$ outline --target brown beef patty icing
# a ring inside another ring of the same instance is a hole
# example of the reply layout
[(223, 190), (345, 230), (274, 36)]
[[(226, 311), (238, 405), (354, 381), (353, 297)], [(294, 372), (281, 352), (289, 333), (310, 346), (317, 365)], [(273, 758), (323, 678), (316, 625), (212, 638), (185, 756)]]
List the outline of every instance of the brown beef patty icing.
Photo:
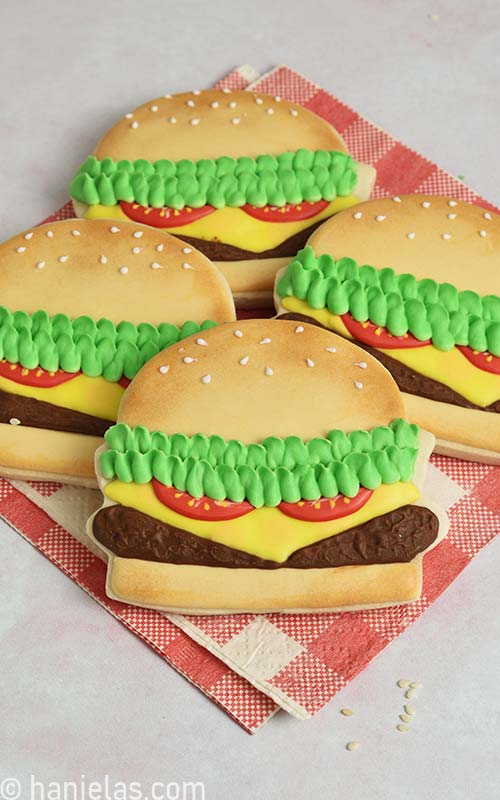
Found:
[(321, 220), (285, 240), (275, 247), (264, 251), (258, 252), (247, 250), (216, 240), (208, 240), (186, 236), (182, 236), (182, 240), (194, 247), (212, 261), (235, 261), (287, 257), (295, 256), (298, 250), (302, 248), (313, 231), (325, 221)]
[[(433, 400), (463, 407), (495, 413), (500, 413), (500, 400), (496, 401), (488, 406), (484, 407), (474, 404), (452, 389), (444, 384), (414, 371), (409, 367), (375, 348), (356, 340), (352, 340), (356, 345), (363, 349), (375, 358), (389, 370), (401, 391)], [(296, 313), (280, 314), (276, 319), (291, 320), (309, 323), (330, 330), (312, 317)]]
[(93, 533), (97, 540), (118, 557), (160, 562), (218, 567), (272, 569), (287, 567), (298, 569), (409, 562), (432, 544), (438, 535), (439, 521), (431, 510), (417, 505), (406, 505), (345, 531), (295, 551), (286, 561), (280, 563), (262, 558), (198, 536), (169, 525), (135, 509), (119, 505), (103, 507), (96, 515), (93, 522)]
[(87, 435), (102, 436), (113, 422), (80, 412), (35, 399), (13, 394), (0, 390), (0, 423), (8, 423), (13, 419), (20, 420), (21, 424), (26, 426)]

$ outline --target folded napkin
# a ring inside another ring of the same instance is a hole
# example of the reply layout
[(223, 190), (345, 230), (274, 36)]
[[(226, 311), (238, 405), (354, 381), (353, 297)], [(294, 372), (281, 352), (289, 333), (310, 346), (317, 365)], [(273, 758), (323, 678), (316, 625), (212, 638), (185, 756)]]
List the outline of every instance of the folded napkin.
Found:
[[(474, 556), (500, 531), (500, 468), (433, 455), (425, 487), (426, 495), (448, 510), (451, 530), (445, 540), (424, 557), (424, 583), (422, 597), (413, 603), (392, 608), (354, 612), (306, 615), (288, 614), (198, 616), (163, 614), (110, 601), (104, 594), (105, 565), (90, 551), (84, 537), (84, 520), (99, 503), (99, 495), (93, 491), (46, 483), (0, 482), (0, 515), (105, 607), (250, 732), (254, 732), (281, 707), (298, 718), (308, 718), (319, 710), (417, 617), (445, 590)], [(414, 192), (446, 194), (497, 210), (465, 185), (364, 118), (326, 91), (284, 65), (258, 78), (252, 68), (244, 66), (227, 75), (218, 85), (270, 93), (297, 102), (328, 120), (341, 133), (355, 159), (375, 165), (378, 176), (374, 196), (381, 197)], [(53, 220), (73, 217), (70, 203), (49, 219)], [(33, 511), (33, 502), (43, 510)]]

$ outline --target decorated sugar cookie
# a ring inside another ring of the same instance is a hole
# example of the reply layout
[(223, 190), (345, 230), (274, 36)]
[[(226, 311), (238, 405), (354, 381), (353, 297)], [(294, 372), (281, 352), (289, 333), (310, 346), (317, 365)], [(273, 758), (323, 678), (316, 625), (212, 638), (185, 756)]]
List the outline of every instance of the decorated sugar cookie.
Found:
[(408, 418), (435, 433), (439, 452), (492, 463), (500, 463), (500, 216), (481, 208), (446, 197), (412, 195), (371, 201), (343, 213), (319, 228), (310, 238), (307, 245), (276, 280), (276, 305), (279, 313), (313, 321), (359, 344), (388, 368), (404, 393)]
[(221, 274), (200, 252), (164, 232), (128, 222), (72, 220), (31, 229), (0, 244), (0, 474), (9, 477), (59, 479), (65, 482), (94, 485), (93, 457), (106, 429), (116, 420), (118, 406), (128, 383), (148, 360), (165, 347), (195, 333), (201, 336), (215, 323), (234, 319), (234, 306), (228, 285)]
[(375, 174), (374, 168), (354, 162), (340, 136), (328, 123), (306, 109), (277, 97), (225, 89), (169, 95), (147, 102), (116, 123), (100, 141), (93, 154), (82, 164), (71, 185), (71, 193), (77, 213), (88, 218), (102, 217), (140, 222), (173, 233), (202, 251), (223, 270), (239, 305), (271, 302), (274, 274), (301, 248), (314, 227), (337, 211), (369, 197)]
[(128, 389), (121, 404), (117, 424), (106, 433), (106, 443), (96, 455), (96, 468), (105, 503), (89, 522), (88, 534), (108, 554), (108, 595), (135, 604), (189, 612), (342, 609), (407, 602), (421, 594), (422, 555), (445, 535), (447, 522), (442, 512), (429, 504), (421, 494), (422, 481), (434, 438), (405, 420), (400, 392), (388, 372), (374, 358), (341, 337), (307, 323), (273, 320), (248, 320), (218, 326), (174, 345), (149, 361)]

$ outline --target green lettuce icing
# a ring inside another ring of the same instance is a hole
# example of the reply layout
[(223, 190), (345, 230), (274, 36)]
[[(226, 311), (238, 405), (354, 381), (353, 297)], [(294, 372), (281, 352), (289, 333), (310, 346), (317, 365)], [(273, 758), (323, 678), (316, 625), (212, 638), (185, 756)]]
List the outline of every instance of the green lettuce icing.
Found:
[[(490, 295), (483, 297), (471, 290), (459, 291), (449, 283), (439, 283), (429, 278), (418, 280), (411, 274), (398, 274), (391, 268), (378, 269), (368, 265), (360, 265), (352, 258), (342, 258), (336, 261), (328, 254), (316, 256), (311, 247), (304, 247), (288, 266), (277, 284), (277, 292), (280, 297), (293, 296), (306, 302), (313, 309), (327, 309), (337, 316), (349, 312), (357, 322), (369, 321), (378, 326), (387, 328), (392, 335), (401, 336), (408, 332), (421, 341), (431, 340), (438, 350), (449, 351), (456, 345), (469, 346), (474, 350), (500, 356), (500, 296)], [(473, 281), (473, 265), (471, 265), (471, 281)]]
[(187, 206), (195, 209), (209, 204), (217, 209), (225, 207), (239, 207), (249, 204), (259, 208), (268, 205), (280, 207), (303, 202), (332, 201), (339, 196), (349, 196), (357, 183), (357, 164), (347, 153), (333, 151), (300, 149), (294, 152), (286, 152), (277, 156), (263, 155), (253, 158), (246, 157), (234, 158), (223, 156), (216, 159), (202, 159), (196, 162), (186, 159), (174, 163), (166, 159), (150, 162), (145, 159), (114, 161), (110, 158), (99, 160), (91, 156), (81, 165), (71, 184), (71, 195), (75, 200), (91, 205), (100, 204), (112, 206), (124, 201), (157, 208), (168, 207), (179, 210)]
[(12, 312), (0, 306), (0, 358), (29, 369), (39, 367), (52, 373), (60, 369), (71, 373), (80, 371), (91, 377), (101, 376), (115, 383), (123, 377), (132, 379), (146, 362), (160, 351), (186, 337), (212, 327), (217, 323), (207, 320), (200, 325), (192, 321), (186, 321), (180, 328), (167, 322), (156, 326), (147, 323), (134, 324), (124, 321), (116, 325), (108, 319), (94, 320), (86, 315), (71, 319), (63, 313), (51, 317), (43, 310), (30, 314), (23, 311)]
[(237, 440), (226, 440), (220, 436), (199, 434), (189, 437), (181, 433), (170, 435), (160, 432), (152, 432), (141, 426), (132, 428), (122, 422), (112, 426), (104, 435), (109, 448), (99, 456), (103, 478), (145, 484), (155, 478), (162, 483), (197, 497), (207, 496), (215, 500), (248, 501), (255, 507), (276, 506), (282, 501), (316, 500), (322, 497), (334, 497), (339, 493), (354, 498), (361, 486), (374, 490), (381, 484), (412, 480), (419, 446), (419, 428), (400, 418), (387, 426), (381, 426), (368, 431), (354, 431), (347, 434), (340, 430), (332, 430), (323, 438), (316, 438), (305, 442), (298, 437), (290, 436), (283, 439), (271, 436), (261, 442), (246, 445)]

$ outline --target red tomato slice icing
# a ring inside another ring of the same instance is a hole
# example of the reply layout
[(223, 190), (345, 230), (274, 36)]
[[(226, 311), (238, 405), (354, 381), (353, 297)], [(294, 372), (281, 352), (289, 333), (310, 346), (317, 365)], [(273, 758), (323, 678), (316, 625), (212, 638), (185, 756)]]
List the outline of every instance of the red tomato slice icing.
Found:
[(239, 503), (226, 500), (222, 501), (217, 501), (207, 497), (195, 498), (186, 492), (182, 492), (173, 487), (168, 487), (154, 478), (152, 482), (154, 491), (159, 500), (172, 510), (188, 518), (210, 521), (218, 521), (234, 519), (255, 510), (249, 502), (245, 501)]
[(421, 341), (415, 338), (412, 334), (408, 333), (402, 336), (394, 336), (385, 328), (380, 327), (370, 322), (358, 322), (348, 313), (340, 316), (349, 333), (356, 339), (368, 345), (382, 349), (410, 348), (421, 347), (431, 344), (431, 340)]
[[(39, 367), (29, 370), (17, 363), (13, 364), (5, 360), (0, 360), (0, 377), (6, 378), (20, 384), (40, 388), (52, 388), (75, 378), (82, 374), (81, 372), (70, 373), (60, 370), (54, 373), (45, 371)], [(126, 389), (132, 380), (122, 376), (118, 381), (119, 385)]]
[(483, 370), (491, 373), (500, 375), (500, 357), (494, 356), (487, 352), (477, 352), (466, 346), (457, 346), (458, 348), (465, 357), (469, 361), (475, 366)]
[[(358, 322), (349, 314), (345, 314), (340, 316), (346, 328), (353, 338), (366, 344), (381, 349), (413, 348), (426, 346), (431, 344), (431, 340), (421, 341), (409, 333), (403, 336), (394, 336), (385, 328), (379, 327), (368, 321), (363, 323)], [(478, 368), (493, 374), (500, 374), (500, 358), (487, 352), (477, 352), (467, 346), (456, 346), (468, 361)]]
[(329, 205), (328, 201), (322, 200), (316, 202), (303, 202), (296, 205), (288, 204), (282, 207), (269, 206), (261, 207), (257, 207), (247, 204), (241, 209), (251, 216), (262, 221), (273, 222), (292, 222), (307, 219), (315, 216), (324, 210)]
[[(129, 219), (155, 227), (162, 228), (171, 228), (183, 226), (195, 221), (216, 211), (214, 207), (207, 205), (200, 208), (187, 207), (181, 210), (175, 210), (167, 207), (159, 208), (145, 207), (138, 204), (121, 201), (120, 206), (122, 210)], [(322, 200), (314, 203), (304, 202), (296, 205), (288, 204), (282, 207), (268, 206), (260, 208), (247, 204), (241, 207), (244, 212), (259, 220), (269, 222), (292, 222), (312, 218), (324, 210), (328, 205), (328, 201)]]
[(289, 503), (283, 502), (279, 505), (279, 509), (286, 515), (300, 520), (312, 522), (320, 522), (331, 521), (352, 514), (362, 508), (370, 498), (374, 491), (361, 487), (358, 493), (354, 498), (348, 498), (342, 495), (338, 495), (334, 498), (321, 498), (315, 501), (300, 501), (297, 503)]
[(0, 376), (8, 379), (20, 384), (34, 387), (45, 388), (51, 388), (71, 380), (81, 374), (80, 372), (70, 373), (59, 370), (53, 373), (45, 371), (39, 367), (29, 370), (17, 363), (13, 364), (3, 359), (0, 363)]
[(169, 228), (180, 227), (210, 214), (216, 210), (213, 206), (207, 205), (200, 208), (193, 208), (187, 207), (181, 210), (177, 210), (166, 207), (160, 208), (145, 207), (134, 203), (128, 203), (122, 200), (119, 205), (128, 218), (136, 222), (159, 228)]
[[(152, 483), (155, 494), (162, 503), (172, 510), (188, 518), (209, 521), (223, 521), (237, 518), (249, 513), (254, 510), (254, 506), (247, 502), (216, 501), (204, 496), (200, 498), (194, 498), (189, 494), (167, 486), (153, 478)], [(278, 508), (286, 515), (303, 521), (318, 522), (329, 521), (349, 515), (360, 509), (369, 499), (374, 492), (362, 487), (354, 498), (349, 498), (339, 495), (334, 499), (322, 498), (317, 501), (300, 501), (296, 503), (290, 503), (282, 502)]]

